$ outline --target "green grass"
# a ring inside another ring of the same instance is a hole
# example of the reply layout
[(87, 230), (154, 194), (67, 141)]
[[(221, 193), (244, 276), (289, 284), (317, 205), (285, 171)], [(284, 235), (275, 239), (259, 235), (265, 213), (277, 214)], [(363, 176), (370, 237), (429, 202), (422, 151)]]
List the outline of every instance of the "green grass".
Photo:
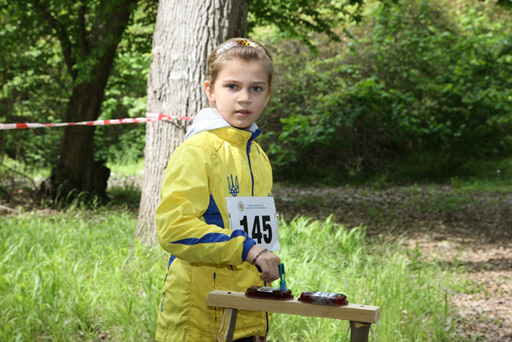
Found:
[(135, 175), (140, 177), (143, 171), (144, 167), (144, 159), (138, 159), (140, 160), (128, 162), (120, 164), (121, 163), (107, 163), (107, 167), (111, 170), (111, 174), (117, 175), (121, 177), (131, 177)]
[(387, 160), (383, 160), (384, 170), (369, 179), (365, 179), (364, 183), (368, 185), (375, 185), (377, 188), (395, 184), (432, 183), (449, 183), (462, 185), (475, 185), (480, 188), (483, 185), (490, 186), (490, 190), (495, 189), (494, 185), (496, 185), (512, 187), (512, 157), (509, 155), (498, 157), (492, 157), (476, 159), (468, 157), (455, 162), (450, 158), (444, 158), (436, 153), (424, 153), (418, 152), (418, 153)]
[[(19, 173), (18, 176), (21, 174), (37, 182), (50, 176), (51, 170), (50, 166), (44, 167), (34, 167), (29, 164), (14, 160), (6, 156), (4, 156), (1, 160), (2, 171), (6, 173), (6, 175)], [(135, 177), (134, 175), (141, 177), (144, 167), (144, 159), (141, 158), (136, 161), (131, 161), (123, 163), (107, 163), (107, 167), (111, 170), (111, 173), (120, 177)]]
[(0, 313), (0, 341), (91, 341), (110, 338), (114, 341), (150, 341), (156, 328), (156, 308), (165, 267), (164, 253), (158, 249), (147, 249), (137, 244), (132, 247), (133, 234), (136, 227), (136, 218), (126, 213), (106, 210), (90, 211), (76, 209), (47, 216), (39, 216), (33, 213), (10, 217), (3, 217), (0, 221)]
[[(41, 215), (31, 212), (16, 216), (3, 216), (0, 222), (0, 341), (152, 341), (156, 325), (156, 312), (166, 265), (166, 255), (159, 247), (147, 248), (131, 241), (137, 224), (135, 216), (118, 208), (114, 210), (108, 208), (89, 210), (74, 207), (63, 212)], [(419, 251), (402, 249), (397, 245), (366, 241), (364, 229), (347, 230), (331, 221), (314, 221), (304, 218), (299, 218), (288, 224), (280, 222), (280, 242), (283, 249), (278, 253), (286, 265), (288, 286), (296, 296), (307, 289), (345, 293), (351, 303), (377, 305), (382, 307), (382, 319), (379, 325), (372, 327), (380, 341), (451, 341), (450, 333), (444, 330), (451, 313), (445, 293), (455, 286), (461, 291), (461, 285), (452, 283), (450, 269), (426, 260)], [(271, 325), (270, 341), (342, 341), (349, 325), (343, 321), (288, 315), (274, 314)]]
[[(323, 291), (344, 293), (351, 303), (381, 306), (382, 316), (380, 323), (373, 328), (380, 341), (453, 341), (450, 332), (452, 327), (447, 323), (451, 314), (446, 294), (455, 284), (452, 280), (451, 271), (438, 264), (426, 260), (418, 249), (406, 250), (394, 245), (365, 242), (365, 234), (363, 229), (346, 230), (343, 226), (333, 224), (330, 218), (323, 222), (299, 218), (286, 225), (281, 223), (280, 234), (280, 244), (285, 247), (278, 253), (287, 267), (287, 285), (297, 297), (303, 291)], [(275, 314), (272, 323), (271, 336), (273, 341), (343, 341), (348, 328), (348, 322), (335, 320)]]
[(113, 185), (108, 187), (107, 192), (111, 198), (111, 204), (127, 204), (130, 206), (135, 207), (140, 204), (141, 190), (141, 186), (140, 185), (143, 181), (144, 159), (139, 159), (138, 161), (121, 164), (116, 164), (112, 163), (107, 165), (111, 170), (111, 178)]
[[(472, 190), (478, 189), (482, 190), (508, 192), (512, 191), (512, 156), (507, 156), (476, 159), (469, 158), (452, 166), (449, 158), (443, 162), (439, 162), (440, 156), (434, 153), (419, 153), (388, 159), (382, 159), (377, 172), (360, 172), (340, 178), (340, 170), (325, 168), (321, 171), (325, 174), (312, 173), (302, 179), (302, 183), (320, 186), (333, 186), (346, 185), (358, 187), (363, 186), (378, 190), (396, 186), (419, 184), (423, 185), (436, 184), (450, 184), (463, 189)], [(280, 179), (275, 179), (278, 181), (287, 182)]]

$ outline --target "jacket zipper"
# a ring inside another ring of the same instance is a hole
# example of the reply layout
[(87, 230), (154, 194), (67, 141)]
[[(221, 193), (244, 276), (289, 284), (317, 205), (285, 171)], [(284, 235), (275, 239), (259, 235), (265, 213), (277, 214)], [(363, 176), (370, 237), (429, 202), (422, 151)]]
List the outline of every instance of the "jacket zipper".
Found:
[(251, 163), (250, 152), (251, 148), (251, 144), (254, 138), (255, 137), (251, 137), (248, 142), (247, 144), (247, 148), (246, 149), (248, 161), (251, 177), (252, 186), (251, 191), (251, 195), (254, 196), (254, 177)]
[[(214, 272), (213, 275), (213, 280), (214, 290), (218, 289), (216, 287), (216, 272)], [(216, 307), (214, 308), (215, 312), (214, 317), (214, 321), (217, 322), (217, 310), (218, 308)]]

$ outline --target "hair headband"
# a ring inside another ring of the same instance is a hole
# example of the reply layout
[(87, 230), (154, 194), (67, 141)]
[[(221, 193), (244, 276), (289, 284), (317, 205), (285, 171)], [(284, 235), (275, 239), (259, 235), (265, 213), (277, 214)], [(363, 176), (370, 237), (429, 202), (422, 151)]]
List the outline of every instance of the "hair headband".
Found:
[(217, 49), (216, 53), (216, 57), (223, 52), (233, 47), (240, 46), (248, 46), (259, 49), (263, 49), (264, 48), (260, 45), (252, 41), (245, 39), (239, 39), (241, 40), (236, 40), (228, 42), (222, 45)]

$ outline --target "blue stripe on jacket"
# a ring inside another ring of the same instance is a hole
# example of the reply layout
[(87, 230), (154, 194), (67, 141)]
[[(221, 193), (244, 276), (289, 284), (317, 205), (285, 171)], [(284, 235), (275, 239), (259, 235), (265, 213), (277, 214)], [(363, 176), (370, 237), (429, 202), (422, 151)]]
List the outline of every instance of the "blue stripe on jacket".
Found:
[[(229, 236), (224, 234), (214, 233), (210, 233), (205, 235), (200, 238), (189, 238), (171, 242), (174, 244), (194, 245), (204, 243), (210, 243), (225, 242), (240, 236), (245, 236), (246, 240), (244, 242), (242, 254), (242, 261), (246, 261), (245, 260), (249, 251), (256, 243), (253, 239), (248, 236), (243, 230), (234, 230)], [(207, 211), (202, 215), (206, 223), (216, 225), (222, 228), (225, 228), (220, 211), (214, 200), (212, 195), (210, 195), (210, 201)]]
[(210, 195), (210, 202), (208, 207), (206, 211), (203, 215), (203, 217), (206, 223), (216, 225), (222, 228), (225, 228), (223, 220), (219, 209), (211, 194)]
[(210, 243), (225, 242), (230, 240), (239, 236), (248, 236), (243, 230), (235, 230), (229, 235), (218, 233), (210, 233), (203, 236), (199, 238), (190, 238), (178, 240), (171, 243), (175, 244), (194, 245), (204, 243)]

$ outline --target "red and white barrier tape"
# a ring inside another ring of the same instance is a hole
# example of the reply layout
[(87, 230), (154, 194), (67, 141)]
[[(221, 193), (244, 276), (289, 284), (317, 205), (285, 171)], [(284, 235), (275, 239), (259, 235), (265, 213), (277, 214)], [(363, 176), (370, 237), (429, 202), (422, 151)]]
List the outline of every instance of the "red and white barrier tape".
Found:
[(135, 123), (142, 123), (155, 121), (168, 120), (193, 120), (193, 117), (181, 117), (162, 114), (152, 113), (147, 113), (146, 117), (114, 119), (107, 120), (85, 121), (79, 122), (57, 123), (0, 123), (0, 130), (33, 128), (50, 127), (77, 126), (90, 126), (109, 125), (113, 125)]

